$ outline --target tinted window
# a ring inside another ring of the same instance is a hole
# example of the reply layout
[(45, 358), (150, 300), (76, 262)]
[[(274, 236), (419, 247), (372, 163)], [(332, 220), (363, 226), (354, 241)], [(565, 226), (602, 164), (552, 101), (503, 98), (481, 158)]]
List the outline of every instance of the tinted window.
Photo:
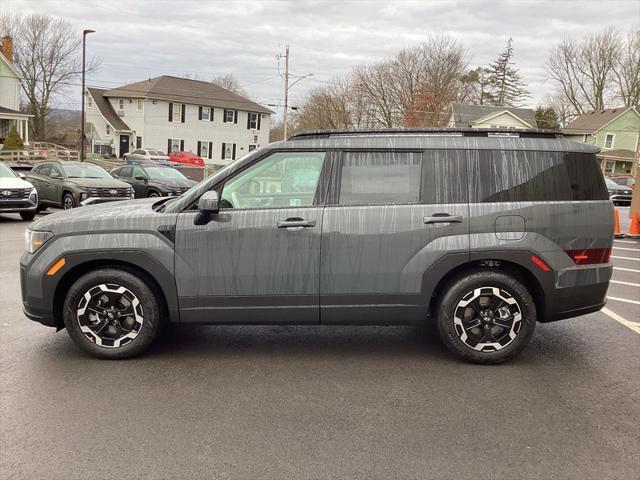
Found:
[(422, 180), (422, 203), (433, 204), (466, 203), (467, 199), (466, 150), (429, 150), (424, 153)]
[(120, 177), (127, 178), (131, 178), (131, 175), (132, 167), (123, 167), (121, 168), (120, 168), (118, 173), (117, 173)]
[(421, 153), (411, 152), (344, 152), (342, 160), (339, 200), (339, 205), (409, 204), (419, 202), (422, 157)]
[(36, 173), (40, 175), (49, 176), (51, 172), (51, 165), (49, 164), (45, 164), (47, 165), (41, 165), (37, 167), (37, 169)]
[(56, 165), (52, 165), (51, 167), (51, 171), (50, 175), (53, 179), (53, 177), (57, 178), (61, 178), (64, 176), (61, 169)]
[(574, 200), (605, 200), (609, 199), (607, 189), (604, 183), (604, 178), (595, 154), (575, 153), (568, 153), (564, 155), (565, 163), (570, 180)]
[(140, 167), (136, 166), (137, 167), (133, 167), (132, 174), (133, 178), (139, 177), (146, 178), (147, 178), (147, 176), (144, 171)]
[[(470, 190), (472, 197), (478, 202), (513, 202), (536, 201), (570, 201), (574, 199), (574, 195), (565, 160), (565, 152), (486, 150), (468, 152), (470, 160), (469, 164)], [(580, 186), (576, 185), (576, 189), (580, 190)]]

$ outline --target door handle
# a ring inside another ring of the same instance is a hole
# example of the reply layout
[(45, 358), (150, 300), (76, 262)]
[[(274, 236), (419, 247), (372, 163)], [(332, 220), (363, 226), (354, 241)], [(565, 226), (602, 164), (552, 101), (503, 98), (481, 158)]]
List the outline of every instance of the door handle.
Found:
[(315, 227), (317, 221), (313, 220), (305, 220), (301, 218), (289, 218), (283, 221), (279, 221), (277, 225), (278, 228), (296, 228), (311, 227)]
[(446, 213), (436, 213), (431, 216), (427, 216), (423, 217), (423, 221), (425, 224), (448, 223), (460, 223), (463, 221), (463, 217), (460, 215), (453, 215)]

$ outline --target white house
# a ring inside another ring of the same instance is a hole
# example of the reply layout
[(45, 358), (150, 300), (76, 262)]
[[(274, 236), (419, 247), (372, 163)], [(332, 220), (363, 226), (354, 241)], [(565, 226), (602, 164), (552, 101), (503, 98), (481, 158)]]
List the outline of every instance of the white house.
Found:
[(15, 126), (20, 136), (25, 144), (29, 144), (29, 128), (28, 124), (30, 116), (19, 111), (20, 103), (20, 88), (21, 80), (19, 75), (13, 64), (13, 38), (6, 36), (1, 38), (0, 47), (0, 144), (3, 143), (11, 128)]
[(174, 150), (185, 150), (200, 154), (208, 164), (225, 165), (254, 149), (268, 143), (272, 111), (248, 99), (209, 82), (166, 76), (161, 76), (109, 90), (87, 88), (85, 96), (86, 116), (86, 135), (91, 141), (91, 150), (96, 153), (112, 153), (119, 157), (137, 148), (152, 148), (167, 152)]
[(511, 128), (519, 129), (538, 128), (533, 109), (496, 106), (457, 104), (455, 103), (450, 106), (448, 128)]

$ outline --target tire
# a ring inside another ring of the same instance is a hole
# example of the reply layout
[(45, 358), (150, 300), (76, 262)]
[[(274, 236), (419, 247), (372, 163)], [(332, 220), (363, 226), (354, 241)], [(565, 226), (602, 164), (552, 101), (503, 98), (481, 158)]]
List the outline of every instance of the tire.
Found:
[(157, 192), (155, 191), (150, 191), (147, 196), (149, 198), (154, 198), (162, 196)]
[(66, 210), (72, 209), (77, 207), (77, 203), (75, 197), (72, 193), (68, 192), (63, 195), (62, 203), (62, 207), (65, 211)]
[(20, 217), (21, 215), (22, 220), (29, 221), (33, 220), (34, 219), (36, 215), (36, 211), (27, 211), (23, 212), (20, 212)]
[(82, 276), (71, 286), (64, 301), (63, 312), (64, 323), (71, 338), (81, 349), (93, 356), (106, 359), (122, 359), (137, 356), (146, 350), (158, 336), (164, 317), (161, 306), (160, 300), (151, 287), (140, 277), (126, 270), (105, 268), (92, 271)]
[(36, 209), (36, 212), (39, 213), (43, 211), (47, 210), (48, 207), (45, 205), (39, 204)]
[(479, 364), (496, 364), (504, 362), (518, 355), (528, 344), (534, 332), (537, 318), (536, 305), (527, 288), (516, 278), (500, 271), (488, 270), (476, 270), (456, 277), (447, 286), (437, 308), (437, 325), (439, 334), (443, 342), (450, 351), (467, 361)]

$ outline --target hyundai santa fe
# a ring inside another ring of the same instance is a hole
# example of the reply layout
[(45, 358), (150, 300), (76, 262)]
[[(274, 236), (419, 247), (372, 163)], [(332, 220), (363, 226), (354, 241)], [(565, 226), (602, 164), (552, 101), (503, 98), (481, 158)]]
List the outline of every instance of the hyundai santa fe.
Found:
[(83, 350), (102, 358), (124, 358), (139, 354), (150, 346), (165, 323), (198, 324), (394, 325), (434, 323), (444, 344), (456, 355), (476, 363), (498, 363), (516, 356), (530, 341), (537, 322), (550, 322), (594, 312), (603, 307), (612, 270), (613, 207), (596, 160), (597, 146), (569, 141), (545, 131), (440, 130), (324, 131), (302, 133), (246, 155), (178, 197), (145, 199), (106, 204), (50, 215), (33, 223), (26, 233), (26, 251), (21, 259), (23, 309), (30, 319), (66, 331)]

